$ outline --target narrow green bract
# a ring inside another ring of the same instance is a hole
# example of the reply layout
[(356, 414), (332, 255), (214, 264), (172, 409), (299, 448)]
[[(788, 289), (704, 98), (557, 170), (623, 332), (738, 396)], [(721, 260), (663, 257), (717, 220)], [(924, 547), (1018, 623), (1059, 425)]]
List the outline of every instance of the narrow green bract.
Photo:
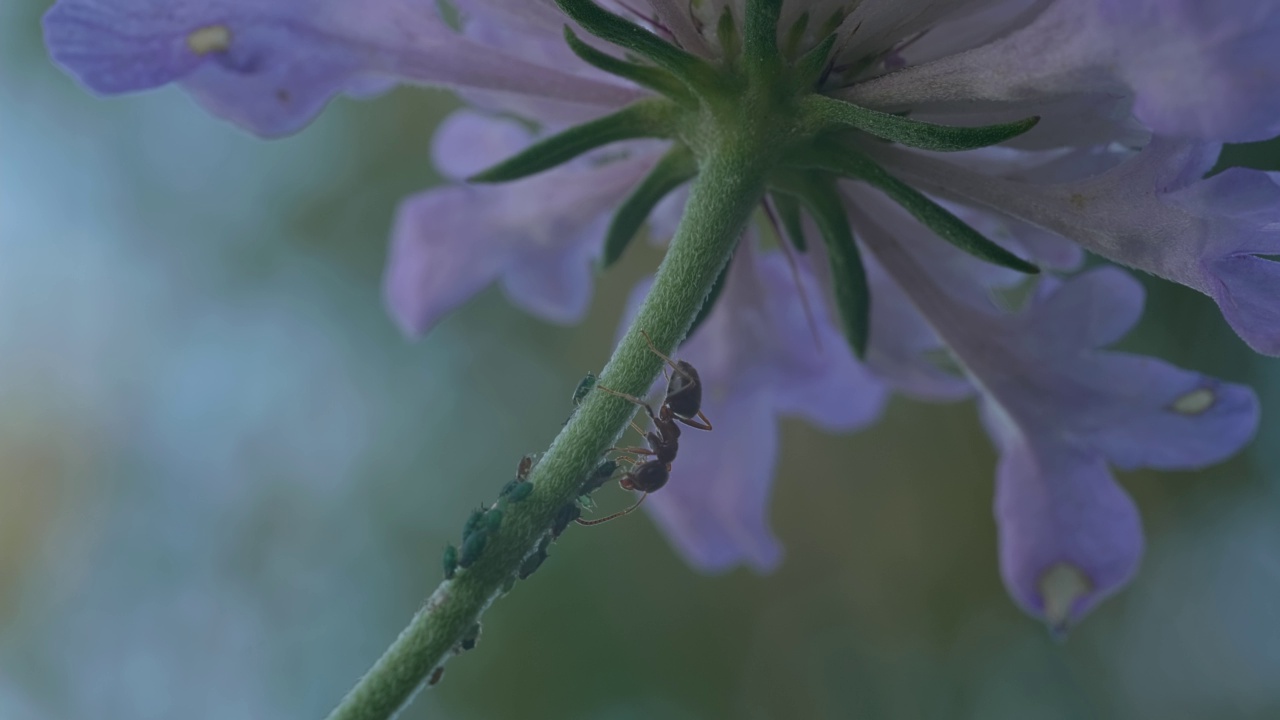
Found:
[(715, 80), (714, 69), (703, 60), (664, 41), (646, 29), (600, 7), (590, 0), (556, 0), (558, 6), (589, 33), (650, 60), (696, 90)]
[(782, 0), (747, 0), (745, 11), (743, 52), (747, 62), (752, 64), (757, 72), (768, 72), (781, 65), (777, 43), (778, 23), (782, 6)]
[(794, 81), (798, 87), (816, 91), (820, 86), (828, 66), (830, 55), (837, 38), (834, 34), (829, 34), (823, 41), (807, 52), (796, 62), (793, 71)]
[(871, 300), (865, 269), (841, 198), (833, 180), (809, 176), (799, 176), (784, 180), (786, 191), (794, 194), (810, 213), (820, 230), (827, 249), (832, 286), (844, 334), (851, 347), (859, 358), (865, 357), (869, 339)]
[(564, 37), (571, 50), (581, 59), (600, 70), (626, 79), (665, 95), (681, 103), (696, 103), (696, 99), (684, 84), (672, 74), (660, 68), (641, 65), (617, 58), (600, 51), (579, 39), (567, 25), (564, 29)]
[(469, 178), (468, 182), (483, 183), (506, 182), (535, 174), (557, 166), (594, 149), (617, 141), (640, 138), (659, 138), (669, 136), (671, 132), (669, 120), (673, 108), (669, 100), (649, 100), (636, 103), (610, 115), (574, 127), (534, 144), (516, 155)]
[(864, 181), (881, 191), (942, 238), (975, 257), (1021, 272), (1032, 274), (1039, 273), (1039, 268), (999, 246), (950, 212), (912, 187), (894, 177), (863, 154), (849, 148), (833, 144), (826, 144), (796, 158), (796, 164), (802, 167), (827, 171), (840, 176)]
[(676, 144), (658, 163), (619, 208), (614, 217), (606, 235), (601, 263), (601, 268), (608, 268), (619, 259), (625, 249), (637, 234), (655, 206), (669, 193), (692, 178), (697, 172), (696, 161), (687, 147)]
[(1025, 133), (1038, 123), (1039, 117), (1032, 117), (1016, 122), (976, 127), (952, 127), (918, 121), (861, 107), (850, 103), (819, 95), (814, 95), (805, 99), (805, 113), (817, 123), (823, 124), (834, 130), (845, 129), (859, 130), (876, 137), (920, 149), (945, 152), (973, 150), (1001, 143)]
[(796, 250), (802, 253), (807, 252), (807, 243), (804, 231), (800, 205), (793, 196), (783, 193), (774, 192), (769, 196), (777, 212), (785, 234)]

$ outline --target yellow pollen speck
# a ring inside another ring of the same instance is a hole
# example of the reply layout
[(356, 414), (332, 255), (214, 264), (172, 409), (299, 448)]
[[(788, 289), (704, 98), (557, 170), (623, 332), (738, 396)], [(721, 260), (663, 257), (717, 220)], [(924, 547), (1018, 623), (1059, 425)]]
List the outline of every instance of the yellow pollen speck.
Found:
[(1065, 631), (1075, 602), (1093, 589), (1093, 585), (1086, 575), (1076, 566), (1066, 563), (1059, 563), (1052, 566), (1041, 575), (1039, 582), (1039, 588), (1043, 601), (1045, 619), (1054, 631)]
[(229, 48), (232, 40), (231, 31), (224, 25), (212, 25), (195, 30), (187, 36), (186, 41), (188, 48), (198, 55), (205, 55), (210, 53), (224, 51)]
[(1186, 415), (1199, 415), (1212, 407), (1216, 399), (1214, 392), (1207, 388), (1199, 388), (1184, 395), (1175, 400), (1171, 407), (1176, 412)]

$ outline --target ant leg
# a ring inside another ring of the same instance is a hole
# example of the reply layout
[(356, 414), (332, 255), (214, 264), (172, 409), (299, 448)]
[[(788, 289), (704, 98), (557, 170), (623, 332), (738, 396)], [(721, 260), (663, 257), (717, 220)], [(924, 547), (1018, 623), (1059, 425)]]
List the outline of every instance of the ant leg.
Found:
[(691, 428), (702, 430), (710, 431), (714, 428), (709, 420), (700, 409), (697, 416), (702, 421), (698, 422), (691, 419), (676, 417), (674, 419)]
[(621, 511), (619, 511), (605, 517), (592, 520), (583, 520), (580, 518), (575, 518), (575, 522), (580, 525), (587, 526), (592, 526), (601, 524), (629, 514), (643, 503), (649, 493), (645, 493), (631, 506)]
[[(697, 383), (698, 379), (681, 369), (677, 363), (673, 361), (670, 357), (660, 352), (649, 337), (646, 331), (642, 330), (640, 332), (644, 337), (651, 351), (663, 359), (670, 367), (673, 373), (678, 374), (690, 383)], [(670, 377), (667, 373), (667, 369), (664, 367), (663, 372), (664, 377), (669, 383)], [(710, 429), (710, 427), (698, 429)], [(698, 427), (695, 424), (691, 427)], [(703, 420), (706, 420), (704, 415)]]
[(640, 454), (649, 456), (656, 455), (655, 451), (649, 448), (631, 447), (613, 447), (609, 450), (612, 451), (634, 455), (636, 454)]
[(651, 419), (657, 424), (658, 418), (652, 408), (646, 401), (631, 395), (597, 384), (595, 388), (629, 401), (644, 408)]
[[(646, 331), (640, 330), (651, 351), (653, 352), (665, 361), (671, 368), (674, 372), (680, 372), (678, 367), (672, 359), (657, 349), (655, 345)], [(664, 377), (666, 377), (666, 371), (664, 368)]]

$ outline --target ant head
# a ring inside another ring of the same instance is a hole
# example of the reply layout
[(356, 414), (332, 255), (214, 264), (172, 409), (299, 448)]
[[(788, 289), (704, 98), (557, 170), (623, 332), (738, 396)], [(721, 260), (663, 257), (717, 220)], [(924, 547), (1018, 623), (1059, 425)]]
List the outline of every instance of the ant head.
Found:
[(697, 370), (687, 362), (682, 360), (676, 362), (676, 370), (672, 375), (668, 385), (665, 402), (675, 416), (686, 419), (696, 417), (701, 408), (702, 388)]

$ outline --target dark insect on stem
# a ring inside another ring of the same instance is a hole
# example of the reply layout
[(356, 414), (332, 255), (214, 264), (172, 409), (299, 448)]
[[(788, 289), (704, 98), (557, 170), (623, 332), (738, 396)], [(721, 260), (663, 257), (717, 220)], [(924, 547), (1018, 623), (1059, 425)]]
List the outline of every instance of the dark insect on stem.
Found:
[(576, 387), (572, 397), (572, 402), (575, 407), (581, 403), (594, 387), (597, 380), (596, 374), (588, 372)]
[(584, 483), (580, 491), (579, 495), (589, 495), (599, 488), (612, 477), (618, 467), (618, 463), (614, 460), (605, 460), (597, 467)]
[[(627, 400), (643, 408), (649, 416), (654, 429), (646, 433), (632, 421), (631, 426), (645, 437), (649, 447), (616, 447), (611, 449), (624, 454), (632, 463), (631, 470), (620, 479), (619, 484), (624, 490), (638, 490), (643, 494), (632, 506), (602, 518), (590, 520), (574, 519), (578, 524), (588, 526), (601, 524), (628, 514), (640, 506), (649, 493), (655, 492), (666, 485), (679, 448), (680, 424), (700, 430), (712, 430), (712, 425), (701, 410), (702, 387), (697, 370), (685, 360), (676, 361), (659, 351), (646, 332), (640, 330), (650, 349), (665, 361), (673, 372), (667, 376), (668, 384), (664, 400), (657, 412), (645, 400), (597, 384), (595, 388)], [(650, 459), (641, 462), (642, 456)]]

